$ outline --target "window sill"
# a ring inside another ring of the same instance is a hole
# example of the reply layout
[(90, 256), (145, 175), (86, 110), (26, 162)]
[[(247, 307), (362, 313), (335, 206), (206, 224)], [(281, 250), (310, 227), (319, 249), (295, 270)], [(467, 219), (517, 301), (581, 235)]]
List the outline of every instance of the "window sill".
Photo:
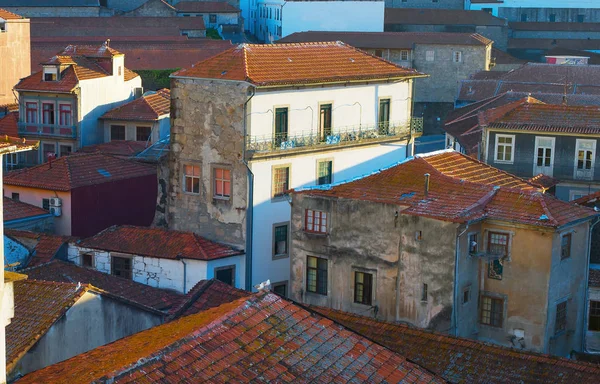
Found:
[(329, 296), (327, 294), (323, 294), (315, 292), (313, 292), (306, 290), (305, 293), (305, 295), (314, 296), (314, 297), (318, 297), (323, 298), (321, 297), (325, 297)]
[(182, 193), (186, 195), (195, 196), (199, 196), (200, 194), (199, 192), (197, 193), (190, 192), (182, 190)]
[(288, 201), (288, 195), (282, 195), (280, 196), (275, 196), (271, 197), (271, 203), (283, 202)]
[(231, 203), (231, 198), (229, 197), (219, 197), (213, 196), (212, 200), (213, 200), (214, 203), (221, 203), (226, 204)]
[(479, 326), (485, 328), (483, 329), (487, 329), (497, 331), (502, 330), (505, 328), (502, 326), (494, 326), (489, 324), (479, 323), (478, 324)]
[(282, 254), (280, 255), (274, 255), (272, 256), (272, 260), (277, 260), (289, 258), (289, 254)]
[(304, 230), (303, 232), (307, 235), (318, 237), (326, 237), (330, 234), (328, 233), (326, 233), (316, 232)]
[(494, 160), (494, 163), (499, 164), (510, 164), (510, 165), (514, 164), (514, 161), (508, 161), (498, 160)]

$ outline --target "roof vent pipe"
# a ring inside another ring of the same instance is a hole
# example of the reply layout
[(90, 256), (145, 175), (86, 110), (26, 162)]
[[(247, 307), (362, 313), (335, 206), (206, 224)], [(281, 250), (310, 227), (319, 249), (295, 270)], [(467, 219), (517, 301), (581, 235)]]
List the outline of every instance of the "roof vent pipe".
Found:
[(425, 173), (424, 175), (425, 177), (424, 194), (426, 198), (428, 197), (429, 187), (429, 183), (430, 175), (429, 173)]

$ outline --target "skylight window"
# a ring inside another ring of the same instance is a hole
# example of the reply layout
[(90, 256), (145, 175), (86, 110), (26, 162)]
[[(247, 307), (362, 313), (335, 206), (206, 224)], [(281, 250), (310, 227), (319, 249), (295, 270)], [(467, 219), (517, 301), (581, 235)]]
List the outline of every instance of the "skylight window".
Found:
[(97, 171), (103, 176), (109, 178), (107, 177), (112, 177), (112, 175), (107, 170), (103, 169), (98, 169)]

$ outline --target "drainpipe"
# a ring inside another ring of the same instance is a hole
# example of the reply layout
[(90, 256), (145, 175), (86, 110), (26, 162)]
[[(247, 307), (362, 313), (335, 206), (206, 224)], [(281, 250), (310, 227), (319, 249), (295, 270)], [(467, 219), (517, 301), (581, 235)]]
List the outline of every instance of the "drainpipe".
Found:
[(247, 133), (248, 135), (247, 122), (247, 106), (250, 101), (255, 95), (255, 88), (251, 87), (252, 93), (248, 99), (244, 102), (243, 111), (243, 126), (244, 134), (243, 153), (242, 160), (247, 169), (248, 183), (248, 198), (246, 218), (246, 250), (245, 255), (246, 267), (245, 288), (248, 292), (252, 290), (252, 258), (253, 236), (253, 205), (254, 175), (246, 159)]
[[(399, 232), (398, 258), (398, 263), (396, 283), (396, 291), (395, 314), (395, 321), (398, 322), (400, 321), (400, 293), (401, 277), (400, 275), (402, 263), (402, 241), (403, 231), (401, 228)], [(397, 211), (394, 215), (398, 215)]]
[(594, 226), (600, 222), (600, 218), (597, 218), (595, 222), (591, 224), (590, 228), (588, 244), (587, 251), (586, 274), (585, 282), (584, 299), (584, 315), (582, 321), (582, 351), (587, 353), (586, 342), (587, 327), (588, 311), (589, 289), (589, 272), (591, 252), (591, 245)]
[(455, 262), (454, 283), (454, 294), (453, 317), (452, 322), (453, 332), (454, 336), (458, 336), (457, 319), (457, 314), (459, 306), (458, 302), (459, 296), (459, 291), (458, 287), (459, 281), (459, 271), (460, 247), (460, 237), (468, 230), (470, 222), (467, 222), (465, 229), (457, 235), (456, 242)]
[(183, 258), (181, 261), (183, 264), (183, 292), (184, 294), (188, 293), (186, 291), (187, 271), (187, 265)]

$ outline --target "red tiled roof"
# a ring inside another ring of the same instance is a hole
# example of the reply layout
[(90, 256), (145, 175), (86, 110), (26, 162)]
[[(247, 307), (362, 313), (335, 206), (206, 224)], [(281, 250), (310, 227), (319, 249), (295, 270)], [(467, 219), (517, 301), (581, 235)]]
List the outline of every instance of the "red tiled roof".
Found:
[[(528, 61), (519, 59), (507, 53), (496, 48), (492, 48), (492, 56), (494, 57), (496, 65), (497, 64), (524, 64)], [(495, 71), (490, 71), (493, 72)]]
[(593, 203), (595, 203), (600, 197), (600, 191), (598, 191), (571, 201), (571, 202), (580, 205), (587, 205)]
[(238, 13), (241, 11), (235, 7), (224, 1), (182, 1), (175, 4), (175, 6), (178, 12), (199, 12), (210, 13)]
[[(321, 187), (301, 189), (296, 192), (313, 196), (361, 200), (405, 206), (404, 214), (428, 217), (446, 221), (457, 222), (486, 218), (544, 227), (556, 228), (578, 220), (590, 219), (597, 214), (592, 210), (561, 201), (551, 196), (541, 193), (526, 181), (454, 151), (444, 151), (439, 153), (422, 155), (358, 180)], [(430, 174), (429, 191), (426, 197), (424, 188), (426, 172)]]
[(15, 200), (5, 197), (3, 199), (3, 217), (5, 223), (9, 221), (49, 214), (49, 212), (43, 209), (36, 206)]
[(104, 154), (128, 158), (138, 154), (147, 148), (147, 141), (134, 141), (116, 140), (110, 142), (82, 147), (77, 151), (80, 153), (96, 153), (96, 152)]
[(359, 50), (341, 42), (323, 42), (319, 43), (273, 44), (262, 45), (252, 44), (242, 44), (201, 62), (196, 63), (193, 67), (180, 70), (174, 76), (235, 80), (249, 82), (259, 86), (275, 86), (301, 84), (346, 82), (352, 80), (381, 80), (420, 77), (427, 76), (412, 69), (407, 69)]
[(11, 371), (18, 362), (50, 328), (57, 320), (63, 316), (72, 305), (80, 299), (83, 294), (87, 291), (88, 287), (70, 283), (63, 283), (22, 280), (14, 283), (14, 316), (6, 329), (6, 357), (7, 371)]
[(496, 17), (484, 11), (478, 11), (447, 9), (429, 9), (407, 8), (389, 8), (385, 8), (384, 25), (395, 24), (420, 25), (465, 25), (488, 26), (506, 26), (507, 22), (505, 19)]
[(90, 58), (111, 58), (118, 55), (122, 55), (124, 54), (109, 46), (108, 41), (103, 44), (91, 46), (83, 45), (70, 45), (66, 46), (62, 52), (57, 55), (60, 56), (66, 56), (73, 57), (82, 56)]
[(153, 93), (148, 94), (108, 111), (99, 119), (120, 120), (151, 121), (156, 121), (161, 117), (170, 113), (170, 90), (164, 88)]
[(83, 153), (58, 158), (50, 163), (45, 163), (32, 167), (7, 173), (4, 177), (4, 184), (49, 190), (68, 191), (79, 187), (156, 174), (156, 167), (141, 163), (99, 153)]
[(600, 288), (600, 270), (598, 269), (590, 269), (589, 274), (589, 286), (591, 287), (595, 287)]
[(0, 136), (0, 154), (19, 152), (26, 151), (38, 148), (39, 144), (39, 141), (29, 140), (23, 138), (11, 137), (6, 135), (4, 136)]
[(54, 259), (59, 251), (65, 244), (74, 239), (73, 237), (33, 232), (20, 230), (10, 229), (5, 229), (5, 234), (22, 242), (30, 249), (32, 256), (27, 265), (28, 268), (49, 262)]
[(558, 179), (539, 173), (538, 175), (532, 177), (527, 181), (542, 188), (546, 190), (555, 186), (559, 183)]
[(0, 8), (0, 18), (6, 20), (23, 19), (24, 17), (8, 11), (4, 9)]
[(7, 135), (13, 137), (18, 137), (18, 112), (12, 112), (0, 118), (0, 135)]
[(202, 280), (195, 285), (185, 296), (185, 298), (178, 307), (174, 307), (171, 311), (170, 318), (175, 319), (193, 314), (237, 300), (244, 297), (248, 297), (252, 294), (247, 291), (235, 288), (227, 284), (215, 279), (209, 280)]
[(351, 382), (426, 383), (444, 382), (441, 378), (426, 371), (397, 354), (355, 333), (332, 321), (296, 305), (274, 294), (259, 293), (249, 298), (245, 298), (152, 328), (31, 373), (20, 379), (21, 383), (49, 383), (66, 382), (73, 384), (106, 381), (117, 383), (170, 382), (322, 382), (346, 383)]
[(304, 32), (296, 32), (275, 42), (278, 43), (296, 43), (311, 42), (334, 41), (342, 41), (352, 46), (362, 49), (372, 49), (376, 48), (391, 49), (413, 49), (415, 44), (452, 45), (470, 45), (485, 46), (492, 43), (492, 41), (476, 33), (427, 32), (346, 32), (324, 31), (308, 31)]
[(46, 263), (20, 271), (32, 279), (68, 283), (76, 283), (89, 284), (102, 290), (114, 296), (136, 304), (162, 311), (167, 311), (174, 307), (178, 308), (184, 297), (183, 295), (173, 291), (156, 288), (127, 279), (118, 277), (88, 268), (80, 267), (74, 264), (56, 260)]
[(376, 342), (441, 376), (451, 383), (528, 383), (532, 384), (559, 383), (595, 383), (600, 374), (600, 366), (554, 356), (516, 350), (478, 341), (455, 337), (412, 327), (405, 324), (394, 324), (323, 307), (310, 307), (315, 311)]
[(244, 252), (206, 239), (191, 232), (185, 232), (156, 228), (129, 226), (112, 226), (97, 234), (81, 241), (79, 245), (83, 247), (159, 258), (174, 259), (184, 259), (211, 260), (244, 254)]

